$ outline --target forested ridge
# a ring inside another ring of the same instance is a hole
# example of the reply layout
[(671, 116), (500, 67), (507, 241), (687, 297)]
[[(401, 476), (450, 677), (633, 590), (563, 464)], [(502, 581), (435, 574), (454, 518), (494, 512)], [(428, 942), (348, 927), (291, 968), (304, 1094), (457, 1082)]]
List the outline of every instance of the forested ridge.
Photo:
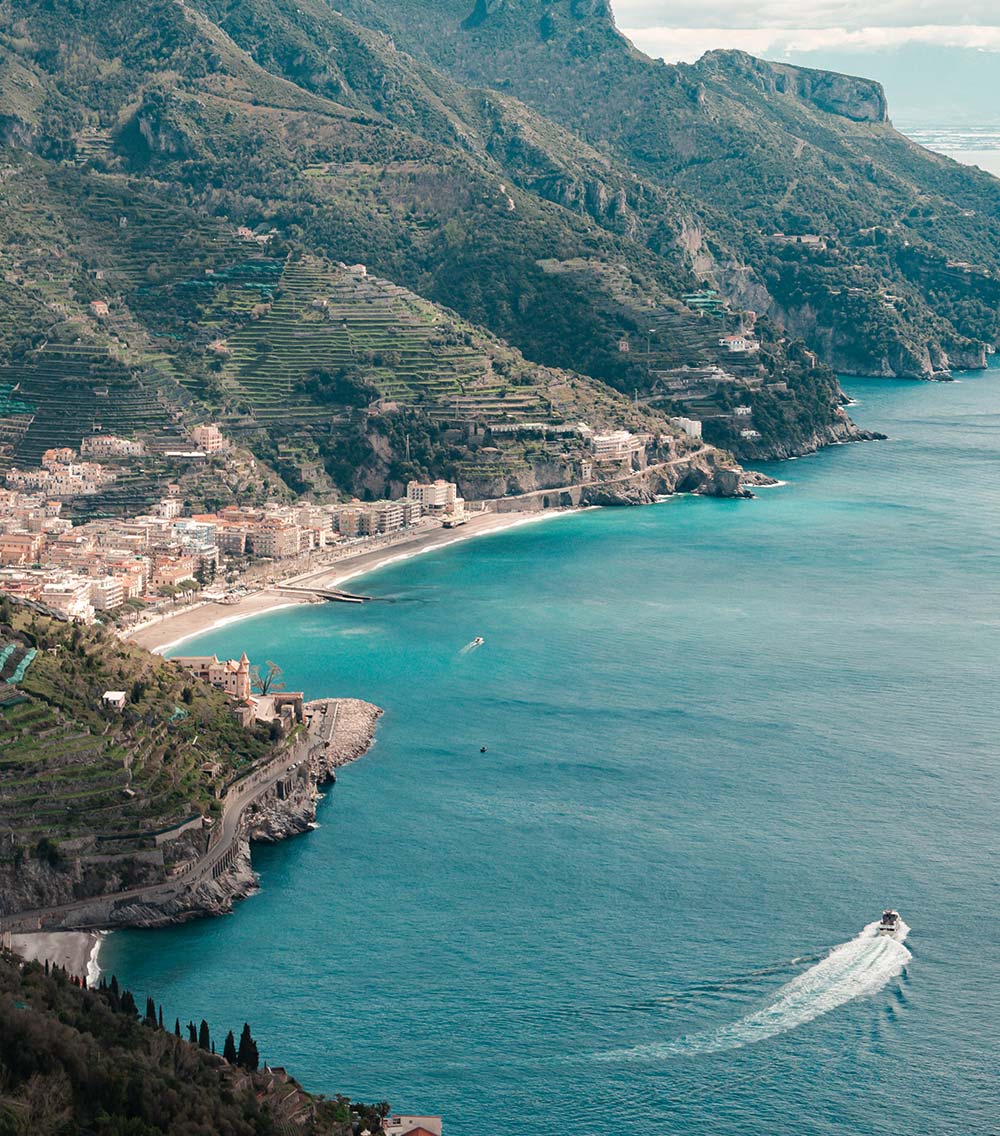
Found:
[(286, 1072), (263, 1065), (249, 1026), (244, 1024), (237, 1044), (232, 1030), (217, 1044), (208, 1023), (164, 1023), (162, 1009), (149, 997), (141, 1014), (135, 995), (113, 979), (92, 990), (64, 970), (0, 954), (0, 1132), (5, 1136), (275, 1136), (354, 1136), (363, 1128), (377, 1134), (389, 1105), (370, 1107), (339, 1096), (331, 1100), (307, 1094)]

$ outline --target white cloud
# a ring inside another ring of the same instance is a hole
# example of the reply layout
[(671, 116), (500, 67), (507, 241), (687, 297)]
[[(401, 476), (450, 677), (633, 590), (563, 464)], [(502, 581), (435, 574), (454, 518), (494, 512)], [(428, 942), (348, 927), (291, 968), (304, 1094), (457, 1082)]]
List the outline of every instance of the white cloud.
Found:
[(961, 25), (995, 26), (999, 22), (996, 0), (908, 0), (798, 0), (797, 4), (782, 0), (757, 0), (752, 5), (743, 0), (704, 0), (696, 5), (682, 4), (676, 0), (611, 0), (618, 24), (624, 28), (676, 27), (741, 28), (840, 28), (857, 29), (871, 26), (908, 28), (932, 25), (948, 26)]
[(911, 44), (970, 48), (1000, 53), (1000, 25), (950, 25), (860, 26), (739, 27), (720, 23), (716, 26), (687, 27), (683, 26), (622, 27), (622, 32), (647, 54), (672, 62), (697, 60), (707, 49), (736, 48), (773, 58), (794, 52), (801, 53), (819, 50), (875, 51)]

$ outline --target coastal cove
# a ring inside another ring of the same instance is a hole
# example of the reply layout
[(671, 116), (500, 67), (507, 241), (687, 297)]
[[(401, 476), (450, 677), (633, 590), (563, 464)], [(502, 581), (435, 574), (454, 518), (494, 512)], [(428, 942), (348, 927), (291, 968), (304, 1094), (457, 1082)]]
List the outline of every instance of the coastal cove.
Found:
[[(165, 1017), (205, 1017), (218, 1029), (250, 1019), (266, 1060), (289, 1067), (314, 1091), (341, 1091), (444, 1114), (449, 1135), (590, 1132), (641, 1125), (663, 1133), (801, 1133), (881, 1133), (886, 1107), (902, 1130), (983, 1131), (997, 1104), (981, 1055), (1000, 1046), (1000, 1000), (980, 961), (999, 929), (990, 859), (1000, 818), (995, 743), (1000, 723), (991, 674), (1000, 646), (996, 467), (1000, 456), (1000, 370), (942, 384), (844, 379), (858, 424), (891, 435), (887, 443), (839, 447), (764, 470), (785, 482), (752, 502), (678, 497), (651, 508), (589, 511), (428, 552), (363, 577), (366, 592), (393, 603), (290, 607), (186, 641), (183, 650), (274, 659), (306, 697), (361, 697), (386, 709), (371, 753), (342, 772), (310, 835), (253, 853), (262, 889), (227, 917), (153, 932), (115, 932), (102, 944), (101, 970), (163, 1001)], [(906, 967), (857, 999), (851, 970), (827, 971), (761, 1043), (731, 1027), (780, 999), (778, 992), (859, 932), (889, 903), (913, 926)]]

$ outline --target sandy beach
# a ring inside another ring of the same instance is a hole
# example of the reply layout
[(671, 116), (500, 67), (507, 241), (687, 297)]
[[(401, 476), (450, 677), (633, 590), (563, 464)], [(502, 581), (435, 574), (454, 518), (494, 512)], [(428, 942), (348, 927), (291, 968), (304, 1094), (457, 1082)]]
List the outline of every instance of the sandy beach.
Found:
[[(456, 529), (434, 528), (374, 549), (359, 548), (355, 554), (344, 556), (324, 567), (283, 582), (287, 585), (335, 588), (354, 578), (392, 563), (463, 541), (568, 513), (573, 510), (550, 510), (543, 512), (486, 513), (472, 516), (466, 524)], [(234, 604), (204, 603), (165, 617), (154, 623), (136, 628), (125, 636), (131, 641), (154, 652), (162, 653), (172, 649), (185, 640), (222, 626), (281, 608), (311, 601), (282, 590), (281, 584), (258, 591)]]
[(31, 934), (16, 934), (12, 936), (12, 950), (27, 960), (47, 961), (64, 968), (71, 974), (81, 978), (86, 977), (89, 984), (96, 983), (99, 977), (98, 956), (102, 934), (88, 932), (40, 932)]

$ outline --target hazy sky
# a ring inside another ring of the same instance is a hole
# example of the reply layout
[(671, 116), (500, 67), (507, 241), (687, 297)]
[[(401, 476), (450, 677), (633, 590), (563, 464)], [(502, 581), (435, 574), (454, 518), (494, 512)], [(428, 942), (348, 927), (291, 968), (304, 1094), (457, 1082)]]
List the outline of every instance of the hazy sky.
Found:
[(697, 5), (671, 0), (612, 0), (618, 26), (645, 52), (671, 60), (693, 60), (709, 48), (740, 47), (757, 54), (777, 55), (822, 49), (866, 51), (911, 44), (972, 48), (1000, 53), (1000, 2), (996, 0), (803, 0), (759, 0), (751, 5), (744, 0), (702, 0)]

